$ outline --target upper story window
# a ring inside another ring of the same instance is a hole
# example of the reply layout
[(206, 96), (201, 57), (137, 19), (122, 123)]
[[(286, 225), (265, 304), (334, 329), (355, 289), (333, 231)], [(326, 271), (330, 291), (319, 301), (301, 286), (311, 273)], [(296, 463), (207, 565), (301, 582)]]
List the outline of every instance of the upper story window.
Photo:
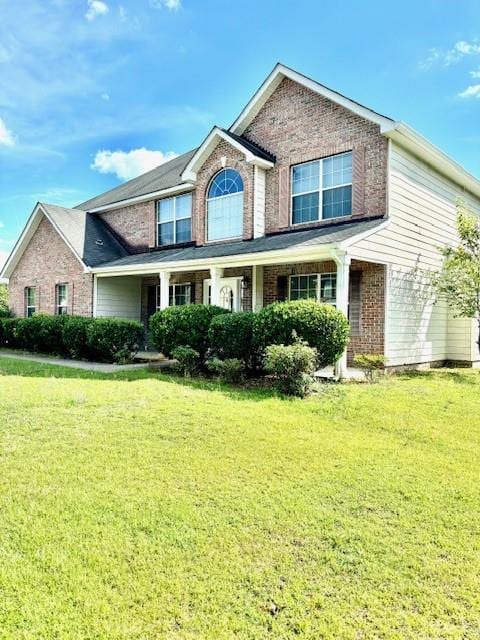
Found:
[(159, 246), (188, 242), (191, 240), (191, 225), (192, 195), (189, 193), (173, 197), (162, 199), (157, 202), (157, 245)]
[(230, 239), (241, 237), (243, 233), (243, 194), (244, 188), (242, 178), (238, 172), (230, 168), (226, 168), (217, 173), (210, 185), (207, 196), (207, 241)]
[(313, 298), (323, 303), (336, 304), (336, 273), (325, 273), (323, 274), (295, 275), (290, 276), (289, 299), (294, 300)]
[(34, 315), (36, 311), (36, 287), (25, 287), (25, 316), (30, 317)]
[(56, 285), (56, 313), (59, 315), (63, 315), (68, 313), (68, 284), (63, 283)]
[(349, 152), (314, 161), (293, 166), (291, 175), (292, 215), (292, 224), (306, 223), (325, 219), (329, 219), (352, 215), (352, 153)]

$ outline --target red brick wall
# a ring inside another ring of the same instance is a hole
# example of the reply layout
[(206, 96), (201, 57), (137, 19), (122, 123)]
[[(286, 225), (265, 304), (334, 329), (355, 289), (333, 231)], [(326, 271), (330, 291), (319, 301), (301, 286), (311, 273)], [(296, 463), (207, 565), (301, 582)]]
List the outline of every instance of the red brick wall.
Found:
[[(229, 167), (238, 171), (242, 178), (244, 186), (244, 218), (243, 239), (249, 239), (253, 237), (253, 178), (254, 170), (252, 165), (248, 165), (243, 154), (225, 141), (221, 141), (205, 162), (198, 173), (194, 206), (194, 221), (193, 226), (195, 239), (198, 245), (206, 243), (206, 198), (209, 185), (215, 174), (223, 168)], [(222, 158), (225, 158), (225, 165), (222, 164)]]
[(36, 287), (36, 301), (37, 311), (52, 314), (56, 312), (56, 284), (68, 283), (68, 296), (69, 314), (88, 316), (92, 314), (92, 297), (93, 293), (92, 276), (83, 272), (83, 267), (46, 218), (42, 218), (38, 228), (22, 256), (10, 279), (9, 286), (10, 307), (16, 316), (25, 316), (25, 304), (24, 297), (25, 287)]
[[(367, 215), (386, 213), (387, 140), (381, 135), (378, 126), (367, 121), (289, 79), (284, 79), (245, 131), (245, 137), (268, 150), (276, 156), (276, 163), (274, 168), (266, 172), (266, 232), (276, 231), (282, 226), (279, 213), (283, 207), (280, 201), (280, 175), (288, 182), (290, 165), (352, 150), (360, 157), (358, 181), (362, 183), (358, 194), (353, 197), (363, 201), (357, 213)], [(285, 197), (289, 199), (289, 185), (284, 183)]]
[(112, 230), (119, 238), (131, 253), (139, 253), (147, 251), (155, 245), (155, 224), (156, 220), (155, 207), (155, 201), (151, 201), (143, 202), (104, 212), (99, 214), (101, 218)]

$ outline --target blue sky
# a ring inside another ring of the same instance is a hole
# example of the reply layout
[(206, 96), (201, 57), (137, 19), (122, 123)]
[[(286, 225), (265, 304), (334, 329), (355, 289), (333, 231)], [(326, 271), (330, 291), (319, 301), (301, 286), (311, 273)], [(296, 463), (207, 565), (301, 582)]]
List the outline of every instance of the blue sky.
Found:
[(278, 60), (382, 113), (407, 122), (463, 164), (473, 174), (480, 176), (480, 2), (476, 0), (406, 0), (402, 2), (347, 0), (342, 2), (251, 0), (53, 0), (0, 0), (0, 264), (7, 254), (37, 200), (72, 206), (160, 163), (165, 158), (196, 146), (215, 123), (228, 127)]

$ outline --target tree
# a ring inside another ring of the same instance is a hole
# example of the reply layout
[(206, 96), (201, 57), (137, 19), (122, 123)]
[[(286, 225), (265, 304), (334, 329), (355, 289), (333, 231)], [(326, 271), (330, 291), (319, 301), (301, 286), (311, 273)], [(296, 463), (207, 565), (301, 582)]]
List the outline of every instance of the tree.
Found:
[(478, 336), (477, 343), (480, 350), (480, 217), (471, 212), (464, 202), (458, 202), (457, 207), (457, 226), (460, 242), (456, 247), (446, 247), (441, 250), (445, 258), (442, 269), (435, 277), (434, 283), (439, 294), (443, 295), (452, 309), (456, 317), (460, 317), (476, 319), (478, 324)]
[(10, 313), (8, 303), (8, 287), (4, 284), (0, 284), (0, 317), (10, 316)]

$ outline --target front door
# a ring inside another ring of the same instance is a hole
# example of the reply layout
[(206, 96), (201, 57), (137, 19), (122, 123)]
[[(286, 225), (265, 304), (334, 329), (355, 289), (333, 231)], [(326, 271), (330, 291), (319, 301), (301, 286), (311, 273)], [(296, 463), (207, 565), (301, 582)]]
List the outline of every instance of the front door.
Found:
[[(219, 306), (220, 306), (231, 311), (241, 311), (241, 277), (227, 278), (220, 278), (220, 297)], [(204, 304), (211, 304), (211, 290), (210, 279), (204, 281)]]

